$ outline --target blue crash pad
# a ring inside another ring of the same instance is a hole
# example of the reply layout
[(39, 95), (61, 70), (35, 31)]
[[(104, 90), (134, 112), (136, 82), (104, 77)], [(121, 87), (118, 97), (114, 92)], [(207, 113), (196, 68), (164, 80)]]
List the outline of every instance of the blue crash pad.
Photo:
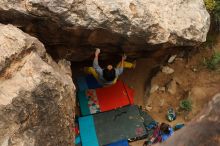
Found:
[(84, 91), (78, 91), (77, 93), (77, 97), (79, 101), (81, 113), (83, 115), (89, 115), (90, 113), (90, 111), (88, 105), (88, 97), (86, 96), (86, 92)]
[(79, 77), (76, 79), (78, 87), (80, 91), (87, 90), (88, 88), (87, 82), (85, 77)]
[(94, 75), (90, 75), (90, 74), (86, 76), (87, 77), (81, 76), (76, 78), (77, 84), (79, 88), (80, 91), (84, 90), (91, 89), (101, 88), (103, 86), (92, 76)]
[(102, 87), (102, 85), (96, 80), (97, 79), (92, 76), (94, 75), (87, 75), (86, 77), (86, 81), (89, 89), (94, 89)]
[(107, 145), (105, 146), (129, 146), (128, 141), (126, 140), (121, 140)]
[(91, 116), (87, 116), (85, 117), (80, 117), (79, 119), (79, 123), (80, 133), (82, 144), (84, 146), (99, 146), (98, 141), (96, 134), (96, 133), (93, 117)]

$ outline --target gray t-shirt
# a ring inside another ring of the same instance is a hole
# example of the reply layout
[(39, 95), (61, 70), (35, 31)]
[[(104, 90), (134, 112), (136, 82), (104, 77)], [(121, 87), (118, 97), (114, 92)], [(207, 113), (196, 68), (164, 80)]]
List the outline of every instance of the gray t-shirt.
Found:
[[(113, 84), (114, 81), (110, 81), (110, 82), (105, 80), (103, 76), (103, 69), (99, 66), (98, 61), (97, 59), (94, 59), (93, 63), (93, 67), (99, 76), (99, 80), (100, 78), (99, 82), (103, 85), (108, 85)], [(123, 67), (118, 67), (120, 68), (115, 68), (115, 77), (116, 75), (115, 79), (116, 78), (121, 74), (123, 73)]]

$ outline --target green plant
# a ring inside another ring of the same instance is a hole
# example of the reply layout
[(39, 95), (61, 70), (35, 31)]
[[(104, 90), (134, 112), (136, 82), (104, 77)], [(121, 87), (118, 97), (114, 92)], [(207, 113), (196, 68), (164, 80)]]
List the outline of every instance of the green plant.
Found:
[(215, 0), (215, 5), (214, 9), (212, 13), (216, 22), (219, 23), (220, 21), (220, 0)]
[(212, 12), (216, 15), (218, 15), (219, 18), (220, 14), (220, 0), (215, 0), (214, 10), (213, 8)]
[(181, 100), (180, 103), (180, 109), (184, 110), (185, 111), (191, 111), (192, 109), (192, 102), (188, 99), (183, 99), (185, 100)]
[(220, 30), (220, 0), (204, 0), (204, 1), (206, 8), (210, 14), (211, 16), (211, 24), (215, 29), (218, 33)]
[(206, 66), (208, 68), (212, 70), (216, 70), (219, 66), (218, 66), (220, 63), (220, 53), (219, 52), (215, 52), (210, 59), (204, 59), (204, 63)]
[(214, 0), (204, 0), (205, 5), (208, 11), (211, 12), (215, 9), (216, 5), (216, 1)]

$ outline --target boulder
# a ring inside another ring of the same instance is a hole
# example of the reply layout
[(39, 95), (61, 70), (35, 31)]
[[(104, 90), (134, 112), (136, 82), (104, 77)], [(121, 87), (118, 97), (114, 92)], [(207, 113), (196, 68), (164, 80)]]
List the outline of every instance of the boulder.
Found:
[(46, 52), (43, 44), (37, 39), (23, 32), (17, 28), (11, 25), (4, 25), (0, 24), (0, 130), (0, 145), (5, 146), (53, 146), (57, 145), (62, 146), (69, 146), (73, 145), (74, 134), (72, 129), (74, 125), (75, 88), (70, 75), (71, 70), (67, 72), (69, 63), (60, 63), (63, 67), (52, 60), (50, 56)]
[[(26, 32), (39, 38), (46, 46), (54, 57), (64, 58), (75, 61), (85, 60), (91, 57), (94, 47), (99, 47), (104, 50), (104, 53), (115, 54), (122, 50), (130, 56), (144, 56), (141, 52), (154, 50), (159, 47), (162, 48), (174, 46), (192, 46), (205, 41), (207, 33), (209, 29), (210, 21), (210, 17), (205, 7), (203, 0), (195, 0), (191, 1), (187, 0), (106, 0), (46, 0), (26, 0), (24, 1), (20, 0), (14, 1), (8, 0), (0, 1), (0, 23), (11, 23), (19, 27)], [(135, 54), (132, 52), (138, 52)]]

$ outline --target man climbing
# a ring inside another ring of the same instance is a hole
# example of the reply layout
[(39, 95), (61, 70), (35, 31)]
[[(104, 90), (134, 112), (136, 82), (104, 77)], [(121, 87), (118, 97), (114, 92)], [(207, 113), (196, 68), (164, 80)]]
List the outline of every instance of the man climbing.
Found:
[(123, 72), (123, 68), (135, 68), (135, 63), (130, 63), (125, 61), (126, 59), (126, 55), (123, 55), (121, 59), (121, 62), (117, 65), (116, 69), (115, 67), (114, 69), (112, 65), (107, 65), (107, 67), (103, 69), (99, 66), (98, 59), (99, 59), (100, 49), (97, 48), (95, 52), (95, 57), (93, 61), (93, 67), (89, 67), (85, 68), (85, 72), (93, 75), (97, 80), (98, 81), (103, 85), (108, 85), (115, 84), (118, 78), (118, 76), (122, 74)]

